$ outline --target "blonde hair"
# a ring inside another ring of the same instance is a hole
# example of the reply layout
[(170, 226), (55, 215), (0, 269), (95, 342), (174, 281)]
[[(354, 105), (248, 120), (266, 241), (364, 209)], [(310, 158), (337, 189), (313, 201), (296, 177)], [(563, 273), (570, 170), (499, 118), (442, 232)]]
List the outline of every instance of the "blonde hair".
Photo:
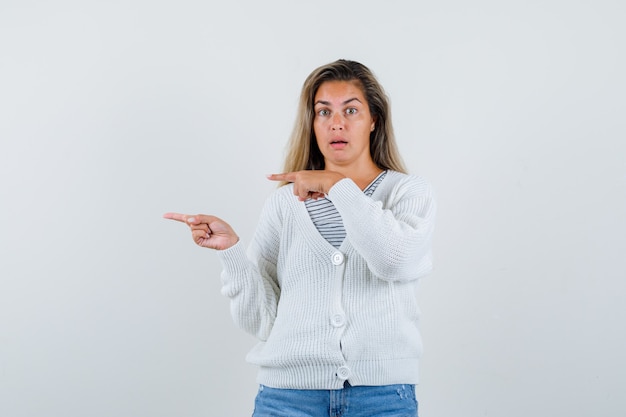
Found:
[(314, 98), (319, 88), (324, 82), (333, 81), (341, 81), (354, 82), (362, 91), (368, 103), (370, 113), (375, 121), (375, 129), (370, 135), (370, 153), (373, 161), (381, 169), (387, 169), (406, 173), (407, 171), (397, 148), (391, 120), (389, 100), (384, 90), (371, 71), (364, 65), (354, 61), (340, 59), (316, 69), (308, 76), (303, 85), (300, 97), (296, 120), (288, 144), (283, 173), (304, 170), (323, 170), (325, 165), (323, 156), (318, 147), (313, 128), (314, 112)]

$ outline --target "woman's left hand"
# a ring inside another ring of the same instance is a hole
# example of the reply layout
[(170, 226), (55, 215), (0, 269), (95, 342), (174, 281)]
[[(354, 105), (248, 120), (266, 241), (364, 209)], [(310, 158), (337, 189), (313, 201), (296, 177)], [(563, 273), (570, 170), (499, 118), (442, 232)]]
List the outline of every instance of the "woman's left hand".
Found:
[(294, 184), (294, 193), (300, 201), (304, 201), (310, 198), (313, 199), (323, 198), (328, 192), (333, 185), (345, 177), (345, 176), (337, 172), (321, 170), (305, 170), (301, 171), (276, 174), (271, 174), (266, 177), (273, 181), (286, 181)]

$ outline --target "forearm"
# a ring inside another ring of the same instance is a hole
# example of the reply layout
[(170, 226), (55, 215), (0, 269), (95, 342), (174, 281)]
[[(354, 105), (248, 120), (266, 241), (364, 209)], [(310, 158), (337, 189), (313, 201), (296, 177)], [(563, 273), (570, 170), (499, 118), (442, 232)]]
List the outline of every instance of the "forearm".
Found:
[(423, 273), (417, 268), (431, 253), (432, 234), (434, 226), (435, 205), (429, 187), (425, 184), (408, 184), (402, 188), (386, 202), (387, 206), (367, 196), (350, 180), (341, 180), (330, 191), (329, 196), (340, 213), (348, 236), (351, 243), (367, 263), (370, 270), (381, 279), (406, 281), (414, 279)]
[(237, 244), (227, 250), (219, 252), (219, 256), (224, 268), (221, 275), (222, 283), (222, 294), (230, 298), (231, 314), (236, 325), (261, 340), (266, 340), (272, 328), (276, 313), (279, 291), (274, 281), (268, 278), (274, 268), (271, 263), (261, 260), (255, 264), (249, 260), (241, 243)]

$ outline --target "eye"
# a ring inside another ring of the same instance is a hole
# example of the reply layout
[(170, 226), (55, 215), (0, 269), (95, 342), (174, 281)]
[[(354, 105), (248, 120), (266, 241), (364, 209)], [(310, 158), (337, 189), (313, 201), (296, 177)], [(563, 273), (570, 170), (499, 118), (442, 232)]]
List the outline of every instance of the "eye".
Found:
[(327, 109), (321, 109), (317, 111), (317, 115), (320, 116), (326, 116), (330, 115), (330, 111)]
[(352, 115), (350, 114), (355, 114), (357, 113), (357, 109), (355, 108), (350, 108), (346, 109), (346, 114)]

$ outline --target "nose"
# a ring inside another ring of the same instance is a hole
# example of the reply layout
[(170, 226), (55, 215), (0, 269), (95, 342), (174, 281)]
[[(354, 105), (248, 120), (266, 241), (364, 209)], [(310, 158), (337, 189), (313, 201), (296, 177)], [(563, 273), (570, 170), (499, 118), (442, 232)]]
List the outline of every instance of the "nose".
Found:
[(342, 114), (337, 112), (332, 116), (331, 123), (331, 129), (334, 130), (343, 130), (344, 125), (344, 121), (342, 115)]

